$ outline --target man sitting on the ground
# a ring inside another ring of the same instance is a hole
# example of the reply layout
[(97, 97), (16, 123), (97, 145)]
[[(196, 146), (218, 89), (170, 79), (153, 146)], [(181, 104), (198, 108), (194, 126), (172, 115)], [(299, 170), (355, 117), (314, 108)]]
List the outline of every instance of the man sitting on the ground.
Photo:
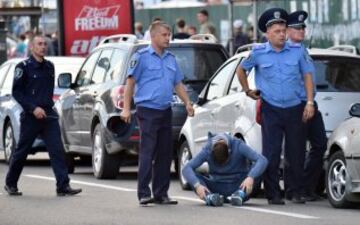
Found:
[[(199, 198), (205, 201), (207, 205), (216, 206), (221, 206), (224, 201), (228, 200), (234, 205), (242, 205), (244, 201), (247, 201), (253, 189), (254, 183), (256, 183), (255, 179), (259, 178), (266, 168), (267, 164), (267, 159), (263, 156), (253, 150), (241, 140), (224, 133), (213, 135), (209, 133), (208, 141), (199, 154), (187, 163), (182, 171), (184, 177), (194, 189)], [(209, 173), (205, 176), (194, 171), (206, 161), (209, 167)]]

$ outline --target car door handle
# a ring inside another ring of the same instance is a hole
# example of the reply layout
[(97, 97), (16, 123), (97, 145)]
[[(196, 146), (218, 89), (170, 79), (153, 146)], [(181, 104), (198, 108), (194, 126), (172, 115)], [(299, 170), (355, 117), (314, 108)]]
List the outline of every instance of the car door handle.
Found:
[(240, 103), (236, 103), (235, 106), (236, 108), (240, 108)]
[(333, 100), (333, 97), (330, 96), (326, 96), (322, 98), (322, 100), (329, 101), (329, 100)]
[(92, 95), (93, 98), (95, 98), (99, 95), (98, 94), (95, 90)]

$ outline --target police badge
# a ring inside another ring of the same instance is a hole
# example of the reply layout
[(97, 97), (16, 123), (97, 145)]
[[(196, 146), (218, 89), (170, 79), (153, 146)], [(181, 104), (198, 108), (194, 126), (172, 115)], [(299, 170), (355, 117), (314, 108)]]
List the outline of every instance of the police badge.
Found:
[(16, 80), (21, 78), (23, 74), (23, 70), (22, 69), (18, 67), (18, 68), (15, 69), (15, 78)]
[(302, 22), (304, 19), (304, 15), (302, 14), (300, 14), (298, 18), (298, 21)]
[(277, 19), (279, 19), (281, 14), (279, 11), (275, 11), (274, 13), (274, 17)]

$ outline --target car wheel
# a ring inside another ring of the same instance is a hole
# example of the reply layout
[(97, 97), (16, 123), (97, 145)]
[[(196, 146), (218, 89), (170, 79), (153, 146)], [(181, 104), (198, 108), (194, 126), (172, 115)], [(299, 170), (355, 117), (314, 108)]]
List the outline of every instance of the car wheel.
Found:
[(111, 154), (111, 155), (107, 153), (105, 145), (103, 141), (100, 124), (97, 124), (95, 128), (93, 136), (92, 157), (92, 165), (94, 176), (99, 179), (113, 179), (118, 175), (120, 164), (120, 155), (118, 154)]
[(190, 185), (182, 174), (182, 172), (181, 172), (185, 165), (190, 161), (192, 157), (190, 149), (188, 144), (187, 141), (184, 141), (181, 145), (179, 150), (178, 161), (178, 166), (179, 166), (178, 170), (178, 174), (181, 187), (184, 190), (189, 190), (191, 189)]
[(75, 169), (75, 160), (74, 155), (73, 155), (69, 153), (65, 153), (65, 160), (67, 168), (69, 174), (73, 174)]
[(3, 141), (4, 145), (4, 152), (5, 162), (8, 163), (9, 163), (12, 153), (15, 149), (16, 145), (13, 128), (10, 122), (8, 122), (5, 127), (4, 133), (4, 137)]
[(346, 180), (348, 176), (348, 172), (347, 171), (345, 158), (342, 152), (336, 152), (330, 157), (328, 167), (326, 173), (326, 190), (328, 199), (331, 205), (336, 208), (345, 208), (351, 206), (350, 202), (346, 198)]

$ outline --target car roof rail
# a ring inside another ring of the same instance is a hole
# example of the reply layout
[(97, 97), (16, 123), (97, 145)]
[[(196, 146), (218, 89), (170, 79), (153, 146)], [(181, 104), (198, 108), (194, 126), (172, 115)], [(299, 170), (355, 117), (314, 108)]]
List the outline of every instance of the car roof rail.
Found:
[(239, 47), (238, 48), (235, 53), (236, 54), (246, 51), (248, 51), (252, 50), (253, 47), (262, 43), (248, 43), (250, 44), (246, 44)]
[(137, 37), (135, 35), (131, 34), (115, 34), (117, 35), (113, 35), (103, 38), (99, 45), (105, 44), (108, 43), (137, 43), (138, 41)]
[(352, 54), (359, 55), (359, 50), (356, 46), (352, 45), (336, 45), (331, 47), (330, 47), (327, 49), (334, 50), (335, 50), (347, 52)]
[(216, 37), (214, 35), (210, 34), (194, 34), (196, 35), (192, 35), (188, 38), (191, 40), (199, 40), (205, 42), (212, 43), (216, 43), (217, 41)]

